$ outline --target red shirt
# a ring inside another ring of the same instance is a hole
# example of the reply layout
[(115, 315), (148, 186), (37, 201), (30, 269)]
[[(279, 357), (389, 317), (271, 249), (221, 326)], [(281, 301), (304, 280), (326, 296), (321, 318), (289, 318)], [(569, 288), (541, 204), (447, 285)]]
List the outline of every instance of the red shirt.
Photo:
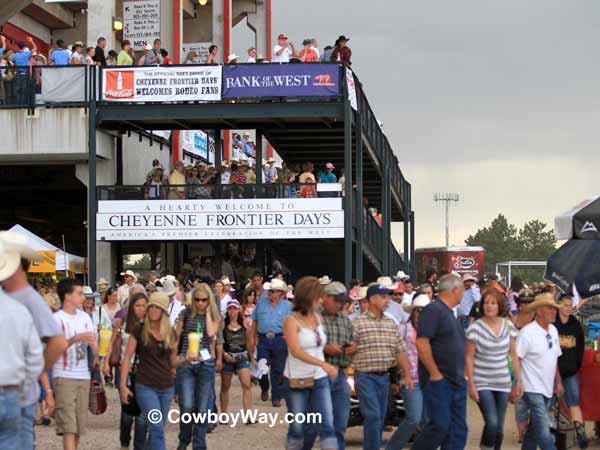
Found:
[(308, 51), (304, 49), (300, 51), (299, 56), (300, 60), (301, 59), (305, 58), (303, 62), (312, 62), (319, 61), (319, 59), (315, 50), (311, 48)]
[(334, 61), (340, 61), (346, 63), (350, 65), (351, 63), (351, 58), (352, 52), (350, 48), (346, 46), (347, 47), (336, 47), (333, 52), (332, 55), (331, 60)]

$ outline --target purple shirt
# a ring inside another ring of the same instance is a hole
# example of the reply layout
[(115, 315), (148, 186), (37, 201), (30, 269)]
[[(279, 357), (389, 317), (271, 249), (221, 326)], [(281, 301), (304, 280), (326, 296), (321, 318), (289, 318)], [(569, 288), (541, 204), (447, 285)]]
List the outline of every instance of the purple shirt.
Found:
[(410, 369), (410, 375), (413, 381), (419, 381), (418, 370), (418, 354), (416, 346), (416, 332), (410, 322), (404, 322), (399, 325), (400, 334), (406, 342), (407, 349), (407, 353)]

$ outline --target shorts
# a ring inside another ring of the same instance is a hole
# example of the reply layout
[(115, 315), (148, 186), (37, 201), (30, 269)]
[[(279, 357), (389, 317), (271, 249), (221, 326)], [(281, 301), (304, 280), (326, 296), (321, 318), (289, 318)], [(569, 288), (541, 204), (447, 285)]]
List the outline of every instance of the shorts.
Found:
[(580, 403), (580, 398), (579, 381), (578, 374), (568, 377), (564, 378), (562, 381), (564, 389), (564, 400), (567, 406), (578, 406)]
[(520, 398), (515, 401), (515, 417), (517, 422), (524, 422), (528, 420), (529, 418), (529, 408), (522, 396), (521, 398)]
[(66, 433), (72, 433), (78, 435), (84, 434), (89, 405), (89, 397), (90, 381), (86, 380), (59, 378), (54, 378), (55, 401), (56, 407), (55, 413), (56, 423), (56, 431), (57, 435), (62, 435)]
[(229, 373), (237, 373), (237, 371), (243, 369), (248, 369), (250, 366), (249, 359), (246, 355), (243, 358), (237, 359), (232, 363), (227, 362), (223, 359), (222, 372)]

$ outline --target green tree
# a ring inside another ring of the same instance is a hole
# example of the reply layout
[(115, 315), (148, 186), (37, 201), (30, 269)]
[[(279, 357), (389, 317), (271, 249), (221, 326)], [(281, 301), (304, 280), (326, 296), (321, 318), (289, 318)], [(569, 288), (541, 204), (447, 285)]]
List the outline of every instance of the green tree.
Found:
[[(474, 235), (470, 235), (465, 241), (468, 246), (481, 246), (485, 248), (485, 273), (493, 273), (497, 262), (512, 261), (546, 261), (551, 254), (556, 250), (555, 244), (554, 231), (547, 228), (547, 224), (535, 219), (528, 222), (520, 229), (509, 223), (505, 215), (499, 214), (492, 222), (490, 226), (479, 229)], [(545, 269), (541, 268), (513, 268), (512, 276), (518, 275), (526, 282), (540, 281)]]

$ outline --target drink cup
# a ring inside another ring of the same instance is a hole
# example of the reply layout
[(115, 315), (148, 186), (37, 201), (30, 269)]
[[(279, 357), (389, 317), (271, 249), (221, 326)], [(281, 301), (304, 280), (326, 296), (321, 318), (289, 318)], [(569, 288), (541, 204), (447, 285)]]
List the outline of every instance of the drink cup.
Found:
[(100, 330), (100, 337), (99, 356), (103, 357), (107, 356), (107, 354), (111, 339), (112, 335), (112, 330)]
[(197, 357), (199, 353), (200, 348), (201, 334), (196, 332), (190, 332), (188, 335), (188, 350), (193, 356)]

